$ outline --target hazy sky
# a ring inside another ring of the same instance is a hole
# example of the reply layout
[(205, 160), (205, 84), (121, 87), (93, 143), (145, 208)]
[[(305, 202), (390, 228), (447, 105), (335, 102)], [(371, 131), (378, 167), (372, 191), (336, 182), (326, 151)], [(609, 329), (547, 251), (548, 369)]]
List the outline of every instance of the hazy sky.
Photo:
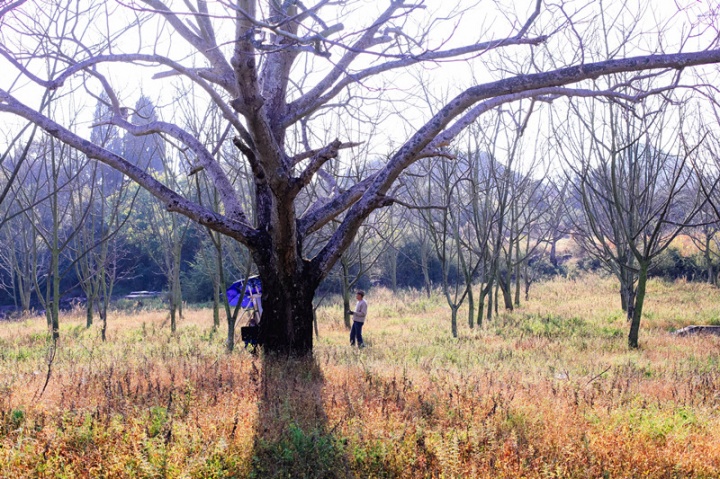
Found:
[[(682, 49), (691, 50), (701, 48), (712, 34), (713, 19), (696, 16), (715, 3), (701, 0), (681, 2), (662, 0), (601, 1), (572, 0), (561, 3), (552, 2), (539, 18), (529, 35), (553, 33), (549, 40), (539, 47), (515, 47), (482, 56), (395, 71), (363, 82), (355, 91), (359, 106), (357, 118), (348, 115), (319, 117), (316, 130), (327, 134), (318, 134), (313, 147), (338, 135), (345, 141), (367, 141), (368, 154), (382, 156), (398, 146), (435, 111), (441, 102), (469, 86), (519, 73), (598, 60), (607, 54), (632, 55), (680, 49), (679, 40), (692, 30), (696, 34)], [(399, 43), (425, 42), (424, 48), (447, 48), (502, 37), (512, 31), (511, 24), (522, 25), (534, 6), (534, 0), (516, 1), (463, 1), (456, 2), (428, 1), (408, 19), (395, 22), (395, 30), (388, 32)], [(127, 23), (141, 14), (114, 1), (100, 3), (97, 16), (90, 21), (82, 20), (74, 29), (90, 43), (104, 36), (113, 36), (112, 53), (143, 51), (166, 55), (188, 66), (202, 66), (202, 59), (193, 57), (187, 43), (156, 18), (145, 21), (143, 27), (117, 36)], [(106, 76), (125, 106), (132, 106), (142, 92), (152, 98), (164, 119), (172, 121), (176, 115), (180, 81), (176, 78), (152, 79), (152, 75), (168, 69), (164, 67), (147, 68), (116, 63), (97, 66)], [(53, 115), (76, 125), (80, 135), (88, 136), (95, 100), (86, 90), (98, 95), (101, 86), (95, 79), (83, 84), (78, 76), (58, 91), (59, 102)], [(335, 39), (360, 29), (386, 5), (386, 1), (362, 0), (334, 10), (326, 9), (323, 17), (329, 26), (341, 22), (345, 29), (331, 38)], [(18, 80), (17, 71), (0, 56), (0, 89), (8, 90), (30, 106), (37, 105), (42, 91), (24, 79)], [(329, 60), (308, 55), (298, 63), (294, 75), (295, 81), (310, 83), (321, 75), (340, 54), (337, 50)], [(220, 46), (230, 55), (234, 30), (232, 22), (222, 18), (226, 9), (224, 2), (210, 1)], [(12, 31), (10, 17), (0, 32), (0, 41), (9, 48), (33, 48), (33, 40)], [(30, 16), (44, 22), (53, 2), (29, 2), (21, 8)], [(545, 122), (544, 109), (539, 109), (529, 130), (536, 130)], [(21, 122), (4, 114), (5, 133), (16, 128)], [(32, 66), (39, 76), (44, 76), (45, 62), (36, 61)], [(366, 65), (385, 60), (382, 56), (370, 56), (359, 63)], [(198, 96), (197, 107), (201, 109), (205, 96)], [(53, 32), (60, 34), (63, 26), (53, 25)], [(176, 8), (184, 8), (183, 2), (175, 2)], [(380, 122), (374, 129), (369, 126), (376, 120)], [(678, 13), (678, 4), (688, 10)], [(429, 24), (426, 38), (420, 36)]]

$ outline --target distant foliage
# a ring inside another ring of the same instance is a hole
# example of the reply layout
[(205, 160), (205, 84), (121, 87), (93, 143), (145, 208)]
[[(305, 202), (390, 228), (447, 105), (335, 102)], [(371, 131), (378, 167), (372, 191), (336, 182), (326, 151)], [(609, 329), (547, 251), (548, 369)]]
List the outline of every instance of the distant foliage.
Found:
[(658, 256), (656, 262), (649, 271), (649, 276), (654, 277), (660, 277), (667, 280), (674, 280), (681, 279), (689, 281), (707, 281), (707, 273), (705, 268), (702, 263), (702, 258), (697, 255), (687, 256), (683, 256), (678, 248), (670, 247)]

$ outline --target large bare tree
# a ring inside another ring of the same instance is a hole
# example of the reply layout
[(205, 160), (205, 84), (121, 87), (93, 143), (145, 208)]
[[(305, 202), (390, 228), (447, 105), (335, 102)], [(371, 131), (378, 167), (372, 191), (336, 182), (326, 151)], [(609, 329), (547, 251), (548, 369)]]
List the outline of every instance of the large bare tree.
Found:
[[(343, 254), (366, 218), (375, 210), (393, 203), (392, 187), (404, 170), (420, 158), (435, 155), (482, 114), (507, 102), (547, 95), (619, 96), (612, 87), (600, 89), (592, 80), (618, 72), (653, 72), (670, 87), (677, 85), (679, 72), (693, 66), (720, 62), (717, 38), (701, 28), (709, 25), (696, 2), (688, 2), (687, 10), (643, 31), (641, 18), (626, 18), (628, 8), (593, 2), (498, 1), (487, 4), (393, 0), (373, 2), (317, 0), (247, 0), (166, 2), (153, 0), (67, 2), (19, 0), (0, 7), (0, 55), (6, 64), (0, 86), (0, 111), (31, 121), (64, 143), (123, 172), (162, 201), (167, 208), (244, 244), (252, 253), (264, 286), (264, 316), (259, 335), (268, 350), (304, 354), (312, 352), (312, 300), (317, 286)], [(43, 90), (59, 90), (70, 96), (107, 93), (113, 114), (109, 122), (135, 136), (157, 135), (180, 146), (216, 187), (221, 201), (218, 210), (198, 204), (191, 196), (183, 196), (125, 158), (111, 152), (32, 105), (34, 93)], [(223, 164), (206, 145), (176, 123), (160, 119), (141, 125), (132, 123), (123, 92), (115, 89), (131, 71), (129, 64), (151, 68), (158, 82), (192, 81), (221, 112), (241, 156)], [(307, 191), (328, 162), (341, 161), (340, 153), (358, 143), (374, 140), (358, 130), (353, 138), (334, 138), (337, 124), (348, 118), (390, 121), (384, 129), (399, 127), (392, 147), (382, 136), (374, 149), (389, 159), (348, 189), (336, 189), (331, 196), (308, 202)], [(404, 75), (410, 68), (444, 66), (450, 60), (461, 60), (471, 66), (475, 82), (450, 86), (450, 99), (430, 115), (426, 109), (410, 113), (413, 103), (412, 75)], [(603, 53), (590, 46), (598, 24), (597, 9), (618, 9), (612, 34), (619, 47)], [(250, 164), (254, 181), (254, 215), (244, 209), (229, 174), (242, 160)], [(308, 258), (304, 246), (312, 235), (334, 219), (340, 223), (328, 240)], [(685, 33), (694, 41), (692, 48), (684, 40), (670, 48), (661, 34), (664, 28), (673, 28), (673, 41)]]

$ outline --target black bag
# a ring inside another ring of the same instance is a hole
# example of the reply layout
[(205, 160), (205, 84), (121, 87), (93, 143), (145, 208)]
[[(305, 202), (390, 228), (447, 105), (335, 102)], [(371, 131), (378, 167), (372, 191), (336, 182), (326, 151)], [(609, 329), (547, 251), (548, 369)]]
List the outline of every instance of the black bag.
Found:
[(259, 333), (259, 326), (245, 326), (241, 328), (241, 337), (242, 341), (252, 344), (257, 344)]

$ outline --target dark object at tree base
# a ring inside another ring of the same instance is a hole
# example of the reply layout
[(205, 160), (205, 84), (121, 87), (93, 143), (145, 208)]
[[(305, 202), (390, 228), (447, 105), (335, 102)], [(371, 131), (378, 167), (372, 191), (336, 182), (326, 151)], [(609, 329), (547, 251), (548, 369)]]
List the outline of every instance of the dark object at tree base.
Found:
[(255, 345), (258, 341), (259, 331), (259, 326), (246, 326), (241, 328), (241, 338), (244, 342)]
[(720, 336), (720, 326), (706, 325), (691, 325), (673, 332), (672, 334), (679, 336), (702, 335), (715, 335)]
[(241, 328), (241, 338), (244, 343), (246, 350), (250, 346), (250, 351), (253, 355), (257, 353), (258, 340), (259, 334), (259, 326), (246, 326)]

